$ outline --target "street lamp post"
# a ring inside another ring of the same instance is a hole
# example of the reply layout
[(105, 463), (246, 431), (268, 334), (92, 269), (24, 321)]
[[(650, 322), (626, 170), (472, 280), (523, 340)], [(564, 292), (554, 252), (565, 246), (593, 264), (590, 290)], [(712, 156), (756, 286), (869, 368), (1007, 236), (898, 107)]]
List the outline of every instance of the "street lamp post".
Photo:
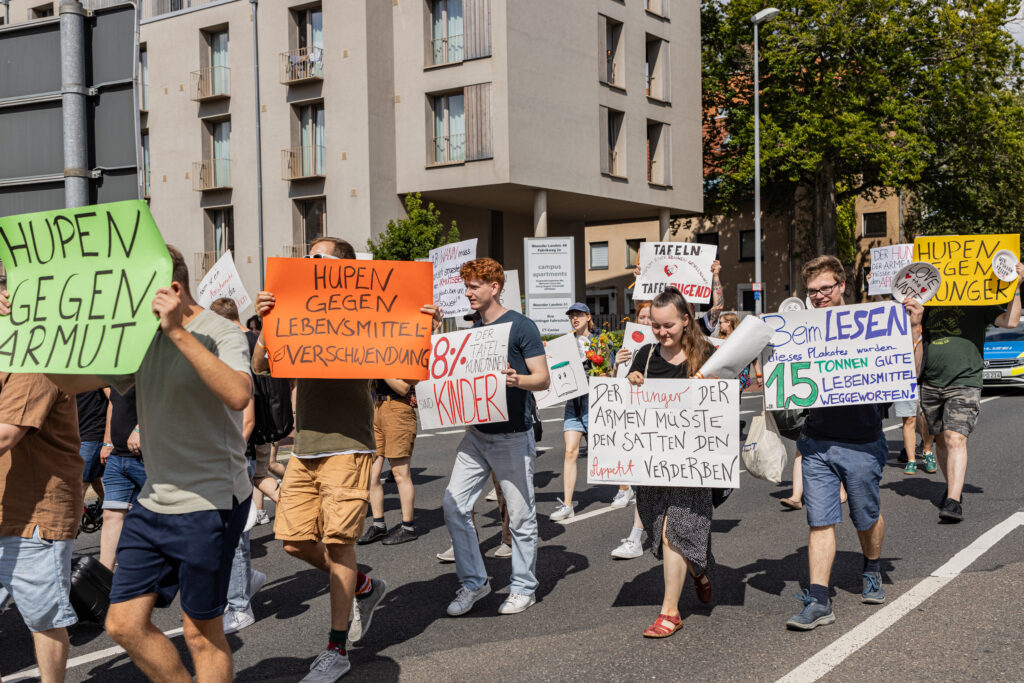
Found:
[[(761, 224), (760, 193), (760, 141), (759, 118), (759, 46), (758, 42), (760, 25), (775, 18), (779, 13), (778, 8), (765, 8), (751, 17), (754, 28), (754, 50), (753, 54), (754, 70), (754, 106), (755, 110), (754, 123), (754, 177), (755, 261), (755, 280), (759, 288), (762, 281)], [(760, 315), (763, 311), (763, 297), (765, 292), (761, 291), (755, 299), (755, 314)]]

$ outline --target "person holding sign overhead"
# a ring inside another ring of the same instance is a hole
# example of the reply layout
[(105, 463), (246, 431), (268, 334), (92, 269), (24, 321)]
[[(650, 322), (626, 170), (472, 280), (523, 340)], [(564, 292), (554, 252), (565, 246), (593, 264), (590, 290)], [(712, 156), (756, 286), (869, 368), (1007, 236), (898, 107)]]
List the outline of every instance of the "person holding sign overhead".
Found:
[[(805, 606), (786, 622), (787, 628), (806, 631), (835, 621), (829, 594), (829, 582), (836, 549), (835, 526), (842, 521), (841, 488), (847, 491), (850, 517), (858, 534), (863, 555), (862, 580), (862, 603), (881, 604), (885, 598), (880, 569), (880, 556), (886, 526), (880, 511), (879, 485), (888, 455), (888, 445), (882, 430), (882, 417), (878, 404), (857, 404), (810, 409), (796, 446), (802, 462), (803, 501), (809, 527), (808, 552), (810, 587), (797, 596)], [(808, 297), (815, 309), (843, 306), (846, 280), (845, 268), (834, 256), (819, 256), (805, 264), (802, 274)], [(916, 365), (920, 367), (920, 340), (922, 305), (911, 297), (903, 302), (909, 318)]]
[(983, 349), (986, 332), (989, 325), (1012, 329), (1019, 325), (1021, 314), (1020, 284), (1024, 274), (1024, 265), (1016, 263), (1016, 289), (1006, 310), (999, 306), (938, 306), (927, 309), (924, 320), (924, 366), (920, 375), (921, 405), (930, 432), (934, 435), (937, 459), (946, 481), (946, 490), (940, 501), (940, 522), (957, 523), (963, 520), (962, 494), (968, 461), (967, 442), (979, 416), (983, 373)]
[[(645, 638), (662, 638), (670, 636), (682, 627), (678, 605), (687, 574), (692, 577), (698, 598), (704, 604), (711, 603), (712, 585), (708, 575), (714, 564), (711, 548), (711, 524), (713, 512), (712, 492), (710, 488), (683, 487), (639, 486), (636, 493), (638, 512), (648, 536), (653, 542), (652, 553), (662, 561), (665, 587), (661, 609), (654, 623), (643, 632)], [(651, 300), (652, 330), (660, 343), (643, 346), (634, 357), (627, 378), (632, 385), (640, 386), (649, 378), (681, 379), (692, 378), (714, 351), (694, 319), (691, 306), (675, 287), (668, 287)]]
[(473, 508), (492, 471), (496, 473), (508, 506), (512, 536), (512, 569), (510, 593), (499, 609), (500, 614), (519, 614), (534, 604), (538, 582), (535, 575), (538, 534), (533, 478), (535, 447), (531, 412), (532, 392), (546, 390), (550, 383), (545, 351), (537, 325), (525, 316), (501, 306), (500, 296), (505, 280), (503, 267), (495, 259), (482, 258), (463, 264), (460, 273), (466, 285), (466, 295), (472, 309), (482, 316), (473, 328), (512, 323), (508, 340), (506, 369), (502, 371), (505, 379), (508, 420), (500, 423), (477, 424), (469, 427), (458, 449), (450, 481), (444, 495), (443, 508), (454, 551), (456, 570), (461, 585), (446, 611), (451, 617), (463, 615), (491, 591), (472, 519)]
[[(357, 567), (355, 544), (362, 533), (370, 487), (371, 466), (376, 452), (373, 403), (369, 380), (297, 378), (296, 382), (295, 417), (295, 438), (293, 451), (281, 485), (274, 526), (275, 537), (283, 542), (285, 552), (328, 574), (331, 599), (331, 621), (326, 648), (315, 658), (304, 681), (321, 683), (335, 681), (351, 669), (346, 642), (358, 642), (369, 629), (373, 613), (388, 589), (384, 580), (370, 579)], [(355, 259), (355, 251), (346, 240), (323, 236), (312, 241), (307, 259)], [(251, 360), (254, 373), (269, 373), (270, 364), (262, 332)], [(260, 291), (254, 306), (264, 322), (277, 303), (273, 292)], [(432, 316), (435, 332), (441, 321), (441, 311), (431, 304), (421, 308), (421, 312)]]

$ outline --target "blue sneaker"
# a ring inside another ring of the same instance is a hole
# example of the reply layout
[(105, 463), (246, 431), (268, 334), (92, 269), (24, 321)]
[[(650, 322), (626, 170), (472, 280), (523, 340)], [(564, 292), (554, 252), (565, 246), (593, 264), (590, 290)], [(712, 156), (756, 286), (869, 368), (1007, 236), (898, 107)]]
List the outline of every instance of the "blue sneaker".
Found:
[(831, 607), (831, 601), (827, 604), (823, 605), (810, 597), (809, 591), (805, 589), (802, 594), (797, 594), (797, 598), (803, 602), (804, 606), (800, 613), (789, 619), (786, 623), (786, 627), (795, 630), (809, 631), (821, 625), (827, 625), (835, 622), (835, 617)]
[(868, 604), (882, 604), (885, 600), (885, 593), (882, 584), (880, 572), (866, 572), (862, 575), (863, 579), (862, 602)]

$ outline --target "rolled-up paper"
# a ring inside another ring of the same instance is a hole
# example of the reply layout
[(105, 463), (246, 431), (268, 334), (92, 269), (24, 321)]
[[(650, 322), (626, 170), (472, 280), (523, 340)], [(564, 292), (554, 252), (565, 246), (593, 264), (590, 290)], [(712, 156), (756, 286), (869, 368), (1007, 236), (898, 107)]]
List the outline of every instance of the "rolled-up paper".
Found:
[(756, 358), (772, 339), (773, 331), (765, 323), (755, 316), (747, 316), (700, 369), (696, 376), (704, 379), (717, 378), (734, 379)]

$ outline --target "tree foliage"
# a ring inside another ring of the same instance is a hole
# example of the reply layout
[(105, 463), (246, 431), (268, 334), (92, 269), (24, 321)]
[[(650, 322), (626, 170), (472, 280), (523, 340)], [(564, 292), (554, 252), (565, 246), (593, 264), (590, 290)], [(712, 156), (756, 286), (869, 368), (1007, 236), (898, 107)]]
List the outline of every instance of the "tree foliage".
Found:
[(375, 259), (384, 260), (414, 260), (428, 257), (430, 250), (460, 240), (456, 221), (452, 221), (447, 231), (440, 217), (441, 213), (431, 202), (424, 208), (421, 193), (410, 194), (404, 198), (407, 217), (390, 221), (375, 243), (373, 239), (368, 240), (367, 247)]
[[(760, 28), (762, 195), (767, 212), (787, 211), (798, 201), (807, 201), (809, 247), (817, 253), (838, 253), (840, 207), (854, 197), (873, 198), (900, 190), (912, 198), (913, 216), (907, 225), (920, 232), (1021, 231), (1024, 221), (1024, 103), (1022, 92), (1021, 49), (1005, 28), (1020, 10), (1021, 0), (782, 0), (780, 16)], [(712, 211), (730, 212), (753, 191), (753, 132), (752, 15), (763, 7), (762, 0), (702, 0), (706, 204)]]

